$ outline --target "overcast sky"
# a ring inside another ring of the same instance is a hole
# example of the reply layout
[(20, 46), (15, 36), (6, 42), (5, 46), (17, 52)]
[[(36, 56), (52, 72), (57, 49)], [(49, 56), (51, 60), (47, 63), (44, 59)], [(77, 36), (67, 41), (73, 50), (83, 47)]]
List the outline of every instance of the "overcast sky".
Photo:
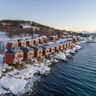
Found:
[(96, 0), (0, 0), (0, 19), (17, 19), (32, 20), (38, 22), (42, 24), (48, 25), (53, 27), (61, 29), (74, 30), (78, 31), (85, 30), (92, 31), (96, 31)]

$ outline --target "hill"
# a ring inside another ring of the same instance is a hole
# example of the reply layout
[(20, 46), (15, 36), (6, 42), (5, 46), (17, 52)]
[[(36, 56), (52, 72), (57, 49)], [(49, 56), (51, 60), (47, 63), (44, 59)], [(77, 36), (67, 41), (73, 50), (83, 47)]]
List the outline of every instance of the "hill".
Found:
[(48, 26), (37, 23), (38, 22), (31, 21), (17, 20), (11, 20), (5, 19), (7, 20), (1, 20), (0, 23), (0, 31), (6, 32), (11, 36), (15, 35), (28, 34), (30, 35), (31, 33), (31, 35), (36, 33), (37, 35), (37, 33), (39, 34), (48, 35), (46, 36), (54, 35), (58, 34), (59, 35), (63, 33), (64, 32), (70, 33), (74, 33), (75, 32), (71, 32), (69, 31), (56, 29)]

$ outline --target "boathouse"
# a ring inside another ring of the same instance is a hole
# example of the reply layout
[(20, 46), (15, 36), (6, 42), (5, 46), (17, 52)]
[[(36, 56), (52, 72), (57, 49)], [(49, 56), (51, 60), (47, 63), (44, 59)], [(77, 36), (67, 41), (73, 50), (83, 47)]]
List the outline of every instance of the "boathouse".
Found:
[(57, 46), (59, 46), (59, 50), (62, 51), (63, 51), (64, 47), (63, 48), (63, 43), (62, 43)]
[(31, 39), (27, 40), (26, 41), (26, 46), (30, 47), (34, 45), (34, 41)]
[(58, 51), (59, 51), (59, 45), (57, 45), (59, 44), (55, 45), (55, 52)]
[(10, 65), (13, 64), (21, 64), (23, 59), (23, 51), (21, 50), (16, 50), (8, 49), (5, 53), (5, 58), (4, 59), (5, 63)]
[(21, 40), (19, 41), (18, 42), (18, 47), (25, 47), (26, 45), (26, 41), (25, 40)]
[(17, 48), (18, 46), (18, 42), (16, 41), (9, 41), (8, 43), (7, 41), (6, 47), (7, 49), (12, 48)]
[(32, 60), (30, 59), (34, 58), (34, 50), (31, 48), (30, 47), (28, 54), (27, 53), (28, 60)]
[(40, 47), (31, 47), (34, 51), (34, 55), (35, 59), (37, 57), (42, 57), (43, 55), (43, 49)]
[(33, 41), (34, 46), (35, 45), (39, 45), (39, 39), (32, 39)]
[(50, 50), (50, 53), (54, 53), (55, 51), (55, 45), (51, 45), (53, 46), (49, 46)]
[(50, 50), (51, 49), (47, 46), (42, 46), (43, 50), (43, 56), (45, 56), (49, 54)]
[(23, 52), (23, 60), (25, 61), (29, 59), (30, 57), (34, 57), (34, 50), (32, 48), (22, 47), (21, 49)]

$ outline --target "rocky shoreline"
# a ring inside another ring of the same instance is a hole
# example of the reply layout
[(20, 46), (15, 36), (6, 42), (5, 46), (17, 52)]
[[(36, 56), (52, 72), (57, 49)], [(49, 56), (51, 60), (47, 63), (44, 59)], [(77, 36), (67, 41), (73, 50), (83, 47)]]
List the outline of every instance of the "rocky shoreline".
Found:
[(82, 46), (78, 45), (73, 48), (74, 49), (64, 51), (65, 52), (59, 52), (56, 58), (56, 53), (55, 56), (51, 56), (54, 57), (50, 59), (52, 60), (47, 60), (51, 62), (50, 63), (49, 65), (48, 64), (44, 64), (44, 62), (41, 62), (41, 64), (26, 64), (25, 68), (24, 68), (21, 70), (14, 69), (12, 66), (7, 66), (9, 65), (3, 64), (5, 65), (2, 70), (0, 74), (1, 79), (0, 82), (0, 95), (2, 96), (6, 96), (6, 94), (13, 94), (17, 96), (19, 96), (28, 92), (32, 92), (32, 90), (33, 92), (32, 87), (34, 87), (34, 83), (38, 81), (40, 78), (40, 76), (46, 76), (49, 72), (50, 74), (51, 67), (48, 66), (50, 65), (53, 63), (56, 63), (60, 61), (60, 60), (65, 61), (65, 57), (64, 59), (65, 55), (66, 57), (70, 56), (68, 57), (73, 56), (70, 54), (75, 54), (77, 52), (82, 48), (80, 47)]

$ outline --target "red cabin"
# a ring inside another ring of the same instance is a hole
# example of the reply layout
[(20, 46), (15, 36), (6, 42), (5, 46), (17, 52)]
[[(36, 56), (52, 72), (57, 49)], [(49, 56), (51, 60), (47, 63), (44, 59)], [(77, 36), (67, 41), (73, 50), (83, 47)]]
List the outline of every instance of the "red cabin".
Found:
[(12, 48), (18, 47), (18, 42), (16, 41), (9, 41), (6, 45), (6, 47), (7, 49)]
[(34, 51), (31, 47), (27, 55), (28, 56), (28, 60), (31, 60), (34, 56)]
[(59, 51), (59, 45), (56, 45), (55, 47), (55, 51)]
[(64, 47), (63, 48), (63, 44), (60, 44), (59, 46), (59, 50), (63, 51)]
[(66, 48), (66, 43), (64, 43), (63, 48), (66, 49), (67, 47)]
[(47, 41), (48, 37), (47, 39), (47, 36), (42, 36), (43, 40), (43, 42)]
[(68, 41), (66, 44), (67, 49), (68, 48), (70, 47), (70, 43)]
[(21, 47), (25, 47), (26, 45), (26, 41), (24, 40), (22, 40), (18, 42), (18, 46)]
[(31, 57), (34, 57), (34, 50), (32, 48), (22, 47), (21, 49), (23, 52), (23, 60), (25, 61), (29, 59), (30, 58), (31, 60)]
[(50, 50), (50, 48), (46, 46), (41, 47), (43, 48), (43, 56), (45, 56), (49, 54)]
[(39, 39), (33, 39), (32, 38), (33, 42), (34, 45), (38, 45), (39, 43)]
[(34, 57), (42, 57), (43, 55), (43, 49), (40, 47), (32, 47), (34, 51)]
[(42, 37), (41, 37), (37, 40), (39, 40), (39, 43), (43, 43), (43, 41), (44, 41)]
[(21, 64), (23, 59), (23, 54), (22, 50), (14, 50), (14, 51), (10, 49), (6, 51), (4, 60), (6, 64)]
[(27, 46), (29, 47), (33, 46), (34, 43), (33, 40), (27, 40), (26, 43)]
[(55, 51), (55, 46), (49, 46), (51, 54), (52, 53), (56, 52)]

